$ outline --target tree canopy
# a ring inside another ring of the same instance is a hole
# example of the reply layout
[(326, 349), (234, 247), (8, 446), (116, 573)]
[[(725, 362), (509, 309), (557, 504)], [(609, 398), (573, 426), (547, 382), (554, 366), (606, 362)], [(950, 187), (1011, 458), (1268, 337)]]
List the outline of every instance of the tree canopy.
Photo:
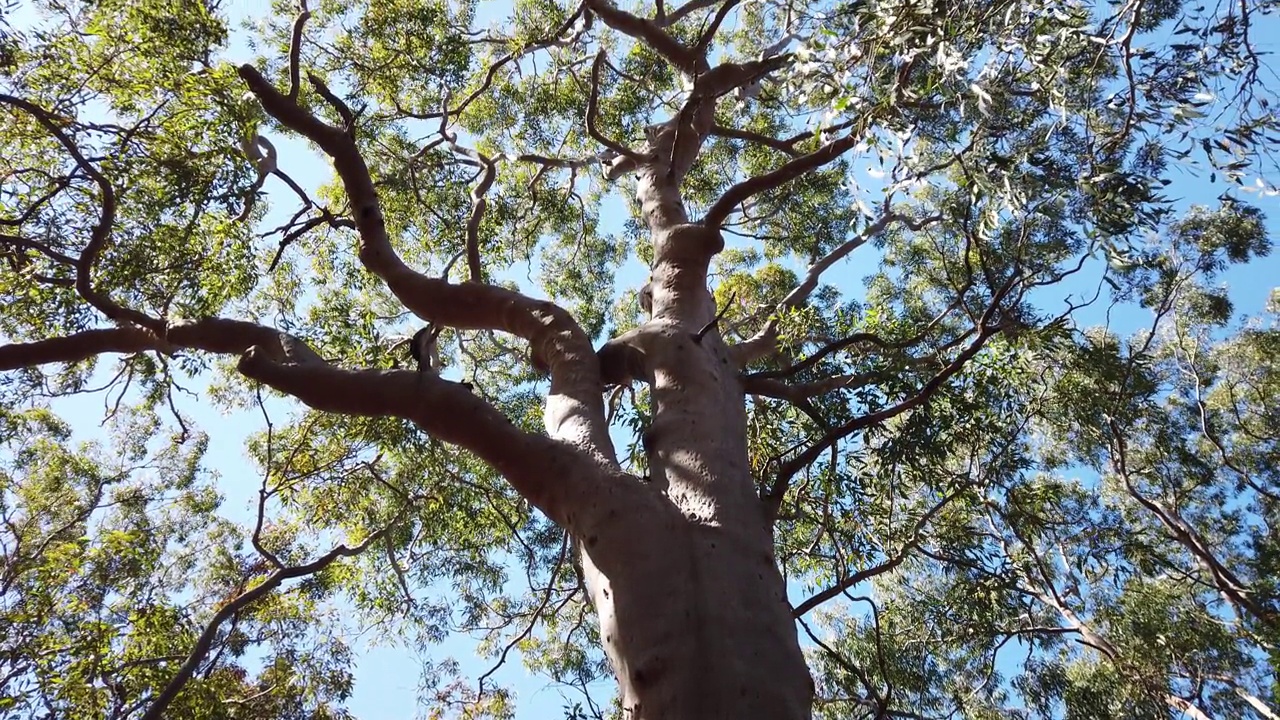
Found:
[[(1085, 0), (688, 0), (682, 5), (604, 0), (302, 0), (253, 9), (211, 0), (33, 0), (0, 12), (0, 718), (344, 718), (361, 660), (355, 636), (394, 640), (421, 663), (420, 705), (396, 716), (509, 718), (522, 706), (508, 673), (469, 673), (439, 648), (447, 638), (468, 637), (489, 666), (516, 665), (566, 689), (565, 717), (639, 717), (611, 688), (623, 653), (583, 582), (621, 556), (660, 573), (666, 540), (644, 532), (592, 553), (599, 526), (630, 534), (627, 513), (582, 510), (666, 496), (690, 523), (768, 527), (780, 572), (812, 680), (815, 718), (1280, 718), (1280, 294), (1265, 295), (1277, 183), (1276, 1)], [(708, 511), (686, 492), (682, 470), (714, 481), (738, 468), (757, 515), (717, 494)], [(208, 451), (220, 432), (245, 436), (246, 463)], [(678, 353), (697, 351), (730, 368), (718, 386)], [(421, 371), (408, 350), (424, 339), (432, 346)]]

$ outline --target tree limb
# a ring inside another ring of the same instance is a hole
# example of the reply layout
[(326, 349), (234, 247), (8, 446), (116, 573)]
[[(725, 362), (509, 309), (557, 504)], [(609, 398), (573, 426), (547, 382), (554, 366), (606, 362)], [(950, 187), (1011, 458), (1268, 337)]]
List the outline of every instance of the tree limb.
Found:
[(705, 54), (724, 20), (730, 11), (739, 4), (740, 0), (726, 0), (717, 11), (710, 24), (702, 34), (695, 46), (694, 51), (699, 54)]
[(587, 0), (586, 5), (598, 15), (605, 24), (619, 32), (646, 43), (653, 50), (673, 64), (676, 68), (692, 75), (697, 69), (698, 61), (701, 57), (679, 42), (654, 22), (642, 18), (620, 9), (609, 0)]
[(239, 74), (262, 104), (265, 111), (288, 128), (308, 138), (330, 156), (348, 197), (360, 242), (359, 259), (366, 268), (380, 278), (405, 307), (430, 323), (464, 329), (500, 329), (528, 340), (534, 357), (542, 359), (551, 371), (551, 387), (543, 419), (552, 437), (571, 438), (601, 459), (613, 462), (614, 454), (604, 417), (599, 370), (589, 338), (569, 313), (550, 302), (540, 301), (500, 287), (475, 283), (454, 284), (442, 279), (433, 278), (409, 268), (394, 251), (388, 236), (377, 193), (368, 168), (354, 140), (345, 130), (327, 125), (280, 92), (251, 65), (241, 65)]
[(292, 364), (273, 361), (269, 352), (253, 345), (242, 355), (237, 370), (320, 411), (362, 416), (393, 416), (413, 421), (432, 436), (471, 451), (508, 479), (517, 491), (561, 526), (568, 525), (567, 508), (577, 503), (566, 494), (582, 490), (582, 472), (572, 472), (573, 465), (581, 470), (585, 459), (570, 448), (548, 438), (524, 432), (499, 411), (460, 383), (447, 381), (435, 375), (408, 370), (346, 370), (323, 364)]
[(597, 53), (592, 65), (590, 77), (590, 89), (585, 114), (585, 124), (589, 135), (610, 150), (620, 155), (636, 161), (640, 161), (640, 155), (619, 142), (611, 139), (598, 129), (597, 122), (598, 104), (601, 69), (606, 59), (606, 52), (602, 50)]
[(925, 526), (944, 508), (969, 488), (963, 487), (949, 493), (936, 503), (914, 523), (909, 538), (892, 557), (875, 566), (858, 572), (813, 595), (793, 608), (793, 617), (801, 617), (822, 604), (859, 584), (876, 576), (893, 570), (904, 562), (910, 553), (923, 539), (921, 533)]
[(828, 432), (825, 436), (805, 450), (781, 465), (770, 489), (764, 497), (769, 504), (772, 514), (777, 512), (795, 474), (818, 458), (828, 448), (854, 432), (879, 424), (927, 402), (942, 385), (961, 370), (978, 353), (988, 340), (1003, 329), (1001, 325), (993, 323), (995, 315), (1005, 299), (1012, 290), (1020, 275), (1015, 273), (994, 295), (976, 329), (977, 337), (950, 362), (937, 373), (914, 395), (882, 410), (855, 418)]
[(859, 141), (857, 136), (851, 134), (831, 142), (810, 153), (794, 159), (767, 173), (747, 179), (729, 188), (711, 207), (701, 222), (710, 227), (721, 227), (730, 214), (743, 202), (755, 195), (771, 190), (835, 160), (856, 145)]
[(717, 136), (759, 144), (774, 149), (792, 156), (798, 155), (793, 143), (752, 131), (718, 125), (712, 127), (711, 134)]
[(675, 24), (687, 16), (695, 12), (712, 7), (716, 2), (716, 0), (690, 0), (670, 13), (655, 20), (655, 24), (661, 27), (665, 27)]
[(142, 720), (161, 720), (169, 706), (205, 659), (211, 649), (221, 625), (253, 602), (273, 591), (286, 580), (312, 575), (322, 570), (340, 557), (352, 557), (358, 555), (390, 529), (390, 525), (371, 534), (361, 543), (354, 547), (341, 544), (311, 563), (278, 569), (272, 573), (260, 584), (238, 595), (217, 611), (207, 624), (187, 658), (177, 672), (143, 714)]
[(65, 336), (30, 342), (0, 345), (0, 371), (4, 371), (59, 362), (74, 363), (105, 353), (130, 354), (150, 350), (172, 351), (172, 345), (149, 330), (132, 326), (121, 327), (89, 330)]
[(479, 247), (479, 227), (487, 206), (486, 195), (496, 178), (496, 164), (490, 157), (472, 148), (465, 147), (457, 143), (456, 136), (448, 131), (448, 111), (442, 111), (439, 131), (446, 144), (456, 153), (471, 159), (480, 164), (482, 170), (480, 179), (470, 193), (472, 203), (472, 207), (465, 231), (466, 244), (465, 249), (471, 281), (478, 283), (483, 282), (483, 270)]
[[(784, 297), (771, 317), (756, 335), (732, 348), (733, 356), (741, 367), (771, 354), (776, 349), (776, 338), (777, 312), (785, 309), (801, 307), (816, 288), (823, 272), (880, 233), (893, 221), (905, 218), (889, 210), (886, 202), (886, 209), (879, 219), (869, 225), (856, 235), (835, 248), (811, 265), (802, 281)], [(871, 338), (855, 335), (859, 340)]]
[[(414, 112), (402, 107), (396, 102), (396, 110), (406, 116), (422, 120), (430, 120), (437, 119), (443, 115), (459, 115), (473, 102), (490, 89), (498, 71), (506, 65), (530, 53), (561, 44), (563, 35), (580, 19), (584, 17), (586, 6), (581, 4), (553, 33), (507, 54), (493, 62), (487, 69), (482, 83), (456, 107), (437, 112), (422, 113)], [(584, 23), (584, 27), (590, 27), (589, 19)], [(566, 42), (572, 42), (572, 37)]]
[(861, 388), (886, 375), (884, 372), (873, 372), (839, 375), (808, 383), (789, 384), (780, 380), (767, 378), (756, 375), (746, 375), (741, 378), (746, 394), (792, 401), (807, 399), (836, 390)]
[(94, 226), (89, 240), (76, 261), (76, 277), (75, 286), (77, 293), (109, 319), (130, 322), (158, 333), (163, 331), (164, 322), (140, 312), (120, 305), (108, 296), (95, 288), (92, 279), (92, 272), (98, 258), (110, 238), (114, 223), (117, 202), (114, 188), (108, 179), (90, 162), (45, 109), (21, 98), (0, 93), (0, 103), (8, 104), (29, 114), (59, 142), (72, 158), (76, 164), (99, 188), (101, 196), (101, 206), (98, 221)]
[(289, 79), (290, 83), (288, 94), (289, 99), (296, 99), (300, 88), (300, 58), (304, 27), (306, 22), (311, 16), (306, 0), (299, 0), (299, 12), (295, 19), (292, 29), (291, 40), (288, 58)]

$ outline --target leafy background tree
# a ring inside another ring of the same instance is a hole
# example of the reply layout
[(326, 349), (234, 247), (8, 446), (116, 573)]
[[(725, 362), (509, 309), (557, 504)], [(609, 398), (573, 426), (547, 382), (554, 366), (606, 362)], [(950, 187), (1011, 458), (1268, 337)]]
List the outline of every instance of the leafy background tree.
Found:
[[(770, 590), (733, 584), (679, 595), (680, 535), (640, 524), (657, 496), (696, 526), (736, 531), (764, 520), (813, 680), (812, 713), (820, 717), (1276, 717), (1280, 302), (1244, 296), (1268, 276), (1276, 143), (1273, 2), (883, 2), (491, 3), (382, 0), (243, 8), (163, 0), (9, 4), (0, 23), (0, 296), (0, 469), (0, 717), (344, 718), (361, 662), (356, 637), (395, 639), (423, 663), (419, 704), (400, 715), (508, 718), (519, 706), (513, 672), (470, 671), (440, 648), (470, 637), (490, 668), (516, 662), (571, 690), (566, 717), (645, 717), (677, 674), (717, 699), (726, 679), (761, 672), (789, 698), (810, 695), (773, 657), (741, 656), (730, 617), (664, 625), (667, 609)], [(695, 627), (710, 637), (658, 680), (623, 672), (619, 699), (605, 650), (630, 658), (596, 615), (611, 581), (652, 565), (654, 635)], [(563, 509), (584, 455), (636, 505), (598, 527)], [(728, 361), (712, 391), (673, 392), (675, 335)], [(437, 331), (441, 380), (412, 370), (406, 342), (428, 320)], [(672, 717), (752, 716), (725, 704), (702, 710), (677, 680)], [(686, 492), (682, 451), (731, 494)], [(248, 464), (208, 451), (221, 436), (245, 439)], [(627, 571), (596, 566), (615, 543), (630, 555)], [(723, 419), (723, 428), (688, 431), (693, 416)], [(742, 552), (723, 563), (756, 571)], [(692, 435), (721, 440), (710, 453)]]

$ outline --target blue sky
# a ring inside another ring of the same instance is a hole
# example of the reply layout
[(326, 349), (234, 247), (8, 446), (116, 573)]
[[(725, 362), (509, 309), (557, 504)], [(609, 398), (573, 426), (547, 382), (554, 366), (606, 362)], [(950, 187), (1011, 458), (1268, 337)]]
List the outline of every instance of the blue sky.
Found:
[[(211, 435), (208, 460), (221, 476), (220, 487), (226, 498), (223, 511), (229, 517), (244, 521), (252, 517), (259, 481), (258, 471), (249, 463), (244, 450), (248, 436), (262, 425), (255, 413), (224, 415), (209, 403), (181, 395), (177, 399), (179, 410)], [(416, 706), (419, 666), (413, 654), (393, 645), (371, 645), (367, 635), (349, 639), (360, 657), (356, 665), (356, 687), (349, 707), (360, 719), (409, 718), (425, 712)], [(527, 676), (514, 656), (495, 678), (516, 688), (520, 718), (558, 717), (566, 703), (579, 699), (570, 691), (562, 691), (543, 678)], [(1254, 312), (1262, 307), (1276, 282), (1280, 265), (1274, 257), (1226, 272), (1223, 278), (1239, 311)], [(281, 168), (312, 190), (329, 175), (329, 164), (295, 137), (274, 136), (270, 138), (281, 151)], [(101, 439), (99, 424), (105, 411), (102, 398), (78, 396), (54, 401), (53, 406), (77, 425), (79, 439)], [(853, 298), (862, 295), (861, 276), (875, 261), (873, 248), (864, 247), (834, 269), (826, 280), (845, 289)], [(460, 662), (464, 675), (474, 678), (489, 669), (493, 661), (476, 656), (472, 639), (456, 635), (435, 648), (433, 659), (453, 656)], [(1110, 323), (1114, 330), (1127, 334), (1148, 322), (1147, 314), (1124, 308), (1108, 315), (1105, 301), (1078, 313), (1077, 321), (1085, 325)], [(1215, 205), (1223, 184), (1210, 185), (1205, 177), (1188, 173), (1168, 188), (1168, 193), (1188, 204)], [(1095, 260), (1078, 280), (1046, 291), (1045, 310), (1055, 310), (1055, 302), (1070, 293), (1077, 297), (1094, 292), (1103, 268), (1102, 260)], [(273, 177), (265, 188), (278, 202), (262, 225), (267, 228), (286, 220), (292, 208), (292, 195)], [(1280, 237), (1280, 205), (1274, 198), (1247, 197), (1269, 214), (1268, 227), (1274, 237)], [(244, 1), (226, 3), (226, 9), (234, 15), (260, 11), (262, 4)], [(642, 282), (642, 271), (632, 266), (620, 280), (623, 286)], [(482, 17), (494, 17), (498, 10), (510, 6), (505, 2), (488, 3)], [(248, 49), (239, 43), (230, 52), (234, 59), (248, 59)], [(868, 163), (856, 162), (864, 180), (871, 186), (873, 179), (864, 173)], [(21, 5), (13, 21), (19, 26), (23, 25), (24, 11)], [(803, 589), (792, 584), (793, 600), (804, 597)], [(1274, 19), (1267, 23), (1280, 29)]]

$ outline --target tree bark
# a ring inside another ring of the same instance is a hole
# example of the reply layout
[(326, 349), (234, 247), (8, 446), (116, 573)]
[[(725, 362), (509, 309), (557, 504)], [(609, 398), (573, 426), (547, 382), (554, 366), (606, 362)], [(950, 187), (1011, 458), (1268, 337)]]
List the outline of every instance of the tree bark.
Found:
[(599, 618), (604, 646), (617, 676), (626, 717), (638, 720), (705, 720), (717, 718), (801, 719), (810, 717), (813, 689), (774, 552), (771, 522), (749, 468), (744, 390), (737, 367), (714, 325), (716, 306), (706, 280), (711, 258), (725, 246), (717, 223), (690, 223), (678, 187), (713, 124), (714, 99), (693, 97), (676, 116), (654, 130), (635, 170), (641, 212), (653, 239), (651, 319), (611, 344), (627, 344), (643, 362), (643, 379), (650, 385), (655, 415), (643, 438), (650, 471), (649, 497), (642, 507), (627, 508), (628, 521), (610, 523), (582, 539), (584, 575)]

